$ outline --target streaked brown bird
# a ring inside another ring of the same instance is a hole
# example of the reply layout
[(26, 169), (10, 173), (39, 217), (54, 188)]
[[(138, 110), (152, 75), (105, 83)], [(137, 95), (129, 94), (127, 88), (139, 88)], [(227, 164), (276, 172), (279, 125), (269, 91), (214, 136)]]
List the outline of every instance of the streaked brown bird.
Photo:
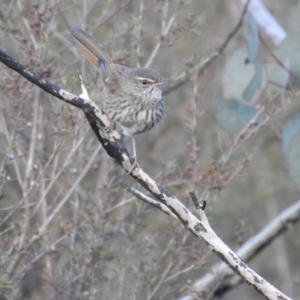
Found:
[(99, 69), (101, 78), (104, 85), (103, 100), (104, 110), (113, 122), (119, 122), (125, 135), (132, 137), (133, 147), (133, 157), (136, 159), (135, 135), (148, 131), (154, 127), (163, 117), (165, 108), (161, 88), (165, 84), (161, 77), (155, 70), (148, 68), (130, 68), (113, 63), (105, 49), (94, 39), (80, 28), (73, 28), (71, 32), (70, 40), (86, 57), (90, 61)]

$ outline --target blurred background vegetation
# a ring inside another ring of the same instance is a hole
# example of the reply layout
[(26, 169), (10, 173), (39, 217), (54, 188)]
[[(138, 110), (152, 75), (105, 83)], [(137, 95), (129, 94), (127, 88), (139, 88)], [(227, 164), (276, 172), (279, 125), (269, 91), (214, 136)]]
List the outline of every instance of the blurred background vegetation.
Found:
[[(242, 27), (230, 42), (224, 52), (202, 75), (197, 75), (198, 65), (212, 55), (228, 36), (241, 17), (241, 8), (234, 0), (202, 1), (183, 0), (162, 1), (123, 0), (107, 1), (83, 0), (57, 0), (41, 1), (1, 0), (0, 25), (0, 46), (10, 56), (59, 86), (75, 94), (80, 92), (76, 69), (82, 72), (91, 98), (101, 105), (101, 86), (98, 73), (70, 44), (67, 39), (68, 29), (63, 18), (72, 26), (82, 27), (106, 48), (114, 61), (132, 67), (145, 65), (157, 70), (170, 86), (176, 86), (178, 79), (188, 74), (191, 78), (184, 84), (165, 95), (166, 114), (162, 122), (151, 131), (137, 137), (137, 156), (141, 167), (193, 210), (188, 192), (194, 190), (200, 198), (208, 200), (207, 213), (214, 231), (233, 249), (237, 249), (284, 209), (299, 199), (300, 182), (299, 99), (297, 89), (299, 82), (275, 63), (270, 54), (274, 52), (297, 77), (300, 68), (299, 1), (262, 1), (287, 32), (287, 39), (277, 48), (263, 46), (255, 30), (255, 23)], [(180, 223), (138, 200), (121, 187), (122, 182), (141, 189), (100, 147), (82, 112), (43, 92), (1, 64), (0, 69), (0, 197), (0, 299), (176, 299), (188, 292), (192, 283), (210, 270), (220, 259), (209, 251), (208, 247), (189, 233)], [(294, 298), (300, 298), (299, 224), (297, 224), (249, 263), (255, 271), (285, 293)], [(253, 68), (248, 72), (246, 59), (256, 43), (260, 43), (254, 57), (260, 82), (247, 101), (235, 96), (244, 93), (248, 78), (253, 78)], [(225, 295), (221, 299), (263, 299), (255, 290), (243, 283)], [(266, 108), (253, 129), (254, 134), (233, 149), (232, 144), (240, 132), (265, 104)], [(40, 236), (36, 234), (41, 227), (44, 233)], [(253, 36), (246, 40), (246, 34)]]

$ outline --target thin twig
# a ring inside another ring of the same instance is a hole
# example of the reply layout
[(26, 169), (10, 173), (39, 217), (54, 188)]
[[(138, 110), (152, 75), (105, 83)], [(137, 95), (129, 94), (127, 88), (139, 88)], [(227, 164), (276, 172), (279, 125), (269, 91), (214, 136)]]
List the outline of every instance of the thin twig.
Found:
[(163, 212), (178, 220), (178, 217), (166, 206), (160, 202), (151, 198), (137, 190), (124, 184), (121, 184), (121, 185), (138, 198), (144, 202), (154, 207), (159, 209)]
[(260, 34), (259, 37), (259, 38), (262, 44), (266, 49), (270, 55), (280, 67), (282, 67), (290, 76), (291, 77), (299, 84), (300, 84), (300, 78), (295, 74), (288, 68), (286, 66), (273, 52), (270, 48), (269, 46), (264, 40), (261, 36)]
[(39, 101), (40, 89), (37, 89), (35, 97), (35, 100), (33, 104), (33, 124), (31, 134), (31, 141), (29, 146), (29, 150), (26, 167), (24, 179), (22, 185), (22, 192), (23, 196), (27, 195), (24, 200), (25, 206), (24, 215), (24, 219), (22, 229), (22, 233), (20, 237), (18, 245), (19, 249), (22, 249), (28, 232), (29, 227), (30, 211), (29, 205), (30, 203), (28, 189), (29, 191), (31, 180), (32, 174), (33, 164), (35, 157), (35, 155), (37, 140), (38, 114)]
[(137, 42), (136, 47), (137, 63), (137, 67), (140, 67), (140, 64), (142, 55), (141, 46), (141, 42), (143, 34), (143, 24), (144, 9), (145, 11), (144, 4), (144, 0), (140, 0), (139, 14), (138, 19), (138, 26), (136, 36)]
[(177, 7), (175, 13), (173, 14), (169, 20), (167, 26), (165, 21), (167, 16), (169, 5), (169, 1), (165, 1), (165, 4), (163, 13), (162, 22), (161, 37), (155, 46), (155, 47), (152, 52), (145, 65), (146, 68), (150, 67), (160, 48), (166, 35), (167, 35), (173, 24), (176, 19), (177, 13)]
[[(40, 206), (41, 205), (53, 186), (70, 162), (78, 148), (83, 141), (85, 135), (83, 135), (72, 148), (69, 153), (67, 157), (64, 159), (64, 163), (63, 164), (60, 168), (56, 168), (54, 164), (52, 179), (48, 184), (47, 187), (44, 192), (41, 196), (39, 200), (36, 204), (34, 209), (31, 214), (31, 218), (33, 217), (38, 210)], [(57, 154), (57, 151), (54, 151), (55, 154)], [(57, 149), (61, 148), (59, 146)], [(54, 156), (57, 157), (57, 155)]]
[(247, 11), (250, 0), (247, 0), (247, 1), (241, 14), (240, 20), (239, 21), (232, 31), (231, 31), (222, 44), (212, 55), (203, 62), (202, 62), (195, 67), (187, 74), (185, 73), (179, 76), (179, 77), (169, 88), (165, 89), (164, 88), (163, 94), (164, 96), (172, 92), (180, 87), (186, 83), (194, 73), (194, 70), (198, 70), (198, 76), (202, 75), (207, 68), (221, 55), (228, 45), (232, 39), (243, 25), (243, 21)]
[(18, 204), (14, 206), (12, 211), (8, 214), (4, 217), (6, 218), (1, 219), (0, 224), (0, 226), (6, 222), (15, 212), (18, 208), (19, 209), (24, 202), (25, 200), (36, 185), (36, 183), (43, 177), (41, 177), (45, 172), (45, 171), (47, 168), (52, 162), (54, 157), (56, 157), (56, 150), (54, 150), (54, 154), (52, 155), (40, 174), (39, 175), (30, 187), (30, 188), (28, 191), (18, 203)]
[(46, 247), (37, 254), (19, 271), (12, 277), (12, 280), (16, 280), (17, 279), (20, 281), (27, 273), (33, 266), (35, 262), (36, 262), (46, 255), (48, 253), (56, 249), (56, 246), (60, 244), (67, 236), (67, 234), (65, 234), (59, 238), (54, 242), (50, 244), (48, 243)]
[(161, 286), (164, 282), (174, 263), (175, 262), (170, 262), (169, 264), (162, 275), (160, 280), (147, 299), (148, 300), (154, 299), (153, 298)]
[(78, 185), (82, 180), (86, 174), (90, 169), (94, 160), (97, 156), (102, 147), (100, 143), (90, 157), (85, 166), (78, 177), (72, 185), (68, 190), (68, 191), (64, 197), (60, 202), (53, 210), (46, 220), (43, 223), (38, 230), (42, 233), (47, 227), (63, 206), (69, 199), (71, 195)]
[[(129, 5), (132, 1), (133, 0), (130, 0), (125, 3), (119, 6), (117, 10), (114, 11), (108, 16), (98, 24), (96, 25), (98, 26), (93, 27), (93, 31), (97, 28), (101, 26), (105, 23), (109, 21), (112, 18), (118, 13)], [(99, 1), (94, 2), (96, 3)], [(91, 12), (91, 9), (90, 10)]]

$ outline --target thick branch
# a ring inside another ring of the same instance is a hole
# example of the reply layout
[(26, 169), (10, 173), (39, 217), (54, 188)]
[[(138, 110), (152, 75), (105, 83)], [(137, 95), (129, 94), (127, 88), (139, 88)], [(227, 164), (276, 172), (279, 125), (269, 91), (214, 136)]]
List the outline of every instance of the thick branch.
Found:
[[(243, 244), (241, 248), (236, 251), (237, 255), (246, 261), (250, 261), (268, 246), (283, 233), (291, 227), (289, 226), (298, 222), (299, 222), (300, 216), (300, 199), (298, 201), (283, 211), (267, 225), (256, 235)], [(213, 294), (218, 297), (222, 296), (240, 281), (240, 277), (235, 277), (231, 269), (225, 263), (219, 263), (214, 266), (207, 274), (195, 282), (191, 288), (192, 293), (180, 299), (181, 300), (190, 300), (194, 299), (194, 293), (203, 297), (207, 297), (208, 294)], [(223, 282), (226, 277), (226, 283)]]

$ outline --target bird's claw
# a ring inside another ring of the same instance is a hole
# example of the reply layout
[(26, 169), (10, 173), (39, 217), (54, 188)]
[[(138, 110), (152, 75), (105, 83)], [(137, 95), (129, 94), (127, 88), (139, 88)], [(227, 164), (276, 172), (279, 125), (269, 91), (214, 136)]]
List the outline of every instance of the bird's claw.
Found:
[(114, 131), (115, 127), (115, 122), (111, 122), (109, 126), (106, 128), (106, 132), (108, 133), (112, 132), (113, 129)]
[(132, 166), (132, 167), (128, 174), (132, 174), (131, 173), (136, 167), (139, 168), (139, 166), (137, 162), (137, 158), (135, 156), (131, 156), (133, 157), (130, 157), (130, 162)]

